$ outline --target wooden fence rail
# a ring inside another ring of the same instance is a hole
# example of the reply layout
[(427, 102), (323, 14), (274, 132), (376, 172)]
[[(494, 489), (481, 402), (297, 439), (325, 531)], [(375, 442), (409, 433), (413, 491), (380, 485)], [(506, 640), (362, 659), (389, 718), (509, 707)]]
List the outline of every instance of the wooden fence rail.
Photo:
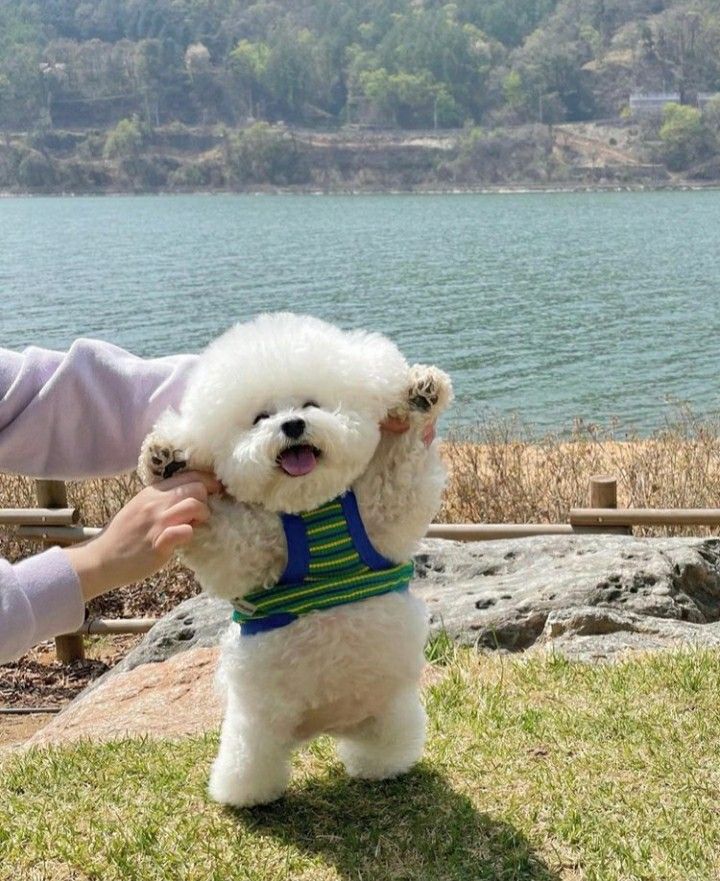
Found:
[[(480, 541), (550, 535), (613, 533), (631, 534), (634, 526), (699, 526), (720, 527), (720, 509), (617, 509), (617, 480), (612, 477), (591, 477), (588, 490), (589, 507), (571, 509), (568, 523), (546, 524), (431, 524), (427, 537), (461, 541)], [(37, 509), (0, 509), (0, 527), (13, 527), (15, 536), (48, 544), (68, 545), (88, 540), (99, 533), (100, 529), (81, 526), (78, 510), (68, 506), (66, 488), (64, 482), (37, 480), (36, 485)], [(157, 619), (90, 619), (75, 633), (55, 638), (57, 659), (64, 663), (84, 658), (84, 635), (96, 633), (142, 633), (150, 629)]]
[(79, 522), (80, 512), (73, 508), (60, 508), (56, 509), (48, 508), (33, 508), (31, 509), (0, 509), (0, 525), (35, 526), (58, 526), (62, 527), (71, 526)]
[(607, 527), (618, 526), (632, 527), (637, 526), (697, 526), (720, 527), (720, 509), (638, 509), (603, 510), (591, 508), (587, 509), (577, 508), (570, 511), (569, 520), (572, 527), (600, 527), (605, 531)]

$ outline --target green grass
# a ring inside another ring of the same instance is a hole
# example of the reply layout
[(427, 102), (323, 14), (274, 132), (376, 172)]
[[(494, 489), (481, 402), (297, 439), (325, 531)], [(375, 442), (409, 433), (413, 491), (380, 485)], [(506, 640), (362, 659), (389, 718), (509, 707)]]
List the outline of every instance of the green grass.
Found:
[(439, 661), (425, 695), (431, 721), (426, 761), (406, 778), (377, 785), (347, 780), (335, 760), (330, 741), (322, 740), (298, 754), (292, 788), (286, 798), (270, 807), (234, 812), (209, 802), (205, 790), (208, 767), (216, 747), (216, 736), (186, 740), (179, 744), (144, 741), (40, 751), (6, 757), (0, 766), (0, 877), (4, 881), (28, 879), (128, 879), (185, 881), (307, 879), (357, 879), (361, 881), (541, 881), (586, 879), (590, 881), (708, 881), (720, 878), (720, 655), (708, 652), (674, 653), (631, 660), (615, 666), (590, 667), (553, 658), (511, 659), (450, 650), (443, 642), (434, 648)]

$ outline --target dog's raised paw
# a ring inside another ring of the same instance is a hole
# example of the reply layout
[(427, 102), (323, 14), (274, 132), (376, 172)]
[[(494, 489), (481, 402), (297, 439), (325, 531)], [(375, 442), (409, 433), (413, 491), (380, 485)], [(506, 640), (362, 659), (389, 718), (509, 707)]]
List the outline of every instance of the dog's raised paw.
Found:
[(187, 460), (183, 451), (175, 449), (161, 441), (150, 441), (145, 444), (141, 456), (140, 475), (145, 483), (151, 483), (168, 478), (187, 467)]
[(452, 400), (452, 386), (449, 376), (437, 367), (422, 365), (414, 365), (410, 370), (410, 384), (408, 394), (408, 403), (411, 411), (435, 415), (444, 410)]

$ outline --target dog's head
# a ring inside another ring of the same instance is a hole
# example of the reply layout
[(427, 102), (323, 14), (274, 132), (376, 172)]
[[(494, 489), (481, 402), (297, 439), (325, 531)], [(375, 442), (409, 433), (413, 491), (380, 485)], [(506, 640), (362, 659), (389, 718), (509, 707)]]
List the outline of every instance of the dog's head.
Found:
[(407, 381), (407, 364), (395, 345), (379, 334), (356, 331), (347, 333), (319, 319), (285, 313), (261, 315), (252, 322), (237, 325), (209, 346), (202, 357), (181, 405), (184, 423), (189, 426), (198, 452), (204, 460), (213, 462), (217, 474), (232, 495), (240, 501), (259, 504), (272, 511), (292, 513), (312, 509), (344, 491), (363, 473), (374, 453), (380, 438), (379, 422), (401, 402)]

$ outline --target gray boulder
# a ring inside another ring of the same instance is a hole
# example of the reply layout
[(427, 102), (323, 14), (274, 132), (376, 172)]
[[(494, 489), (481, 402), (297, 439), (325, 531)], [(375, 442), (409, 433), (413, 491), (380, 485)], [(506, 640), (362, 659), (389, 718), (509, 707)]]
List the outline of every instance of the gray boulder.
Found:
[(701, 624), (638, 615), (634, 613), (599, 607), (581, 607), (572, 609), (551, 611), (542, 634), (531, 650), (551, 651), (576, 660), (589, 661), (603, 660), (628, 651), (652, 651), (684, 645), (720, 648), (720, 622)]
[[(433, 632), (444, 630), (461, 644), (498, 650), (552, 649), (573, 657), (602, 658), (627, 649), (654, 649), (682, 643), (720, 645), (720, 605), (720, 541), (703, 539), (643, 539), (619, 535), (589, 535), (585, 536), (554, 536), (476, 543), (425, 540), (417, 556), (414, 589), (428, 604)], [(228, 604), (201, 594), (184, 602), (162, 619), (109, 675), (150, 662), (161, 661), (190, 648), (215, 646), (229, 623), (232, 610)]]
[[(555, 643), (567, 653), (573, 640), (593, 636), (593, 651), (603, 655), (603, 643), (611, 654), (623, 647), (617, 633), (635, 633), (626, 647), (653, 648), (683, 640), (716, 644), (718, 629), (706, 627), (720, 619), (720, 541), (700, 539), (650, 539), (619, 535), (591, 535), (583, 536), (554, 536), (480, 543), (425, 542), (417, 558), (415, 590), (428, 602), (433, 630), (445, 630), (459, 643), (492, 649), (518, 650)], [(644, 630), (638, 627), (637, 621), (645, 622)]]
[(196, 648), (208, 648), (218, 645), (220, 638), (227, 628), (232, 614), (232, 607), (227, 603), (204, 594), (200, 594), (181, 603), (154, 625), (141, 642), (116, 665), (86, 687), (76, 700), (81, 699), (92, 692), (108, 679), (148, 663), (164, 661), (180, 653)]

